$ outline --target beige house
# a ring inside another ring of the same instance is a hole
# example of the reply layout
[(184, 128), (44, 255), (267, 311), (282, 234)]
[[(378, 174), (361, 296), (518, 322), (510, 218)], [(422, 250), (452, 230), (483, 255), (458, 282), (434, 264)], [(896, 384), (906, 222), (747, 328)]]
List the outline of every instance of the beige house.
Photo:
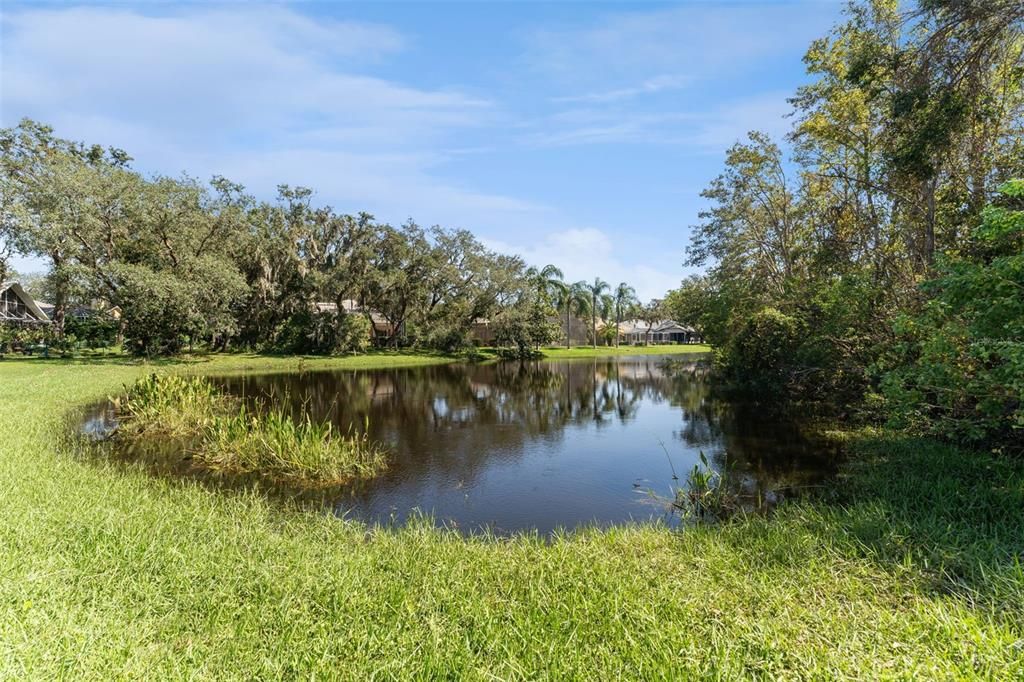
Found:
[(626, 320), (619, 325), (620, 340), (625, 343), (632, 344), (685, 344), (700, 343), (702, 339), (699, 333), (691, 327), (682, 325), (672, 320), (662, 320), (652, 324), (639, 320)]

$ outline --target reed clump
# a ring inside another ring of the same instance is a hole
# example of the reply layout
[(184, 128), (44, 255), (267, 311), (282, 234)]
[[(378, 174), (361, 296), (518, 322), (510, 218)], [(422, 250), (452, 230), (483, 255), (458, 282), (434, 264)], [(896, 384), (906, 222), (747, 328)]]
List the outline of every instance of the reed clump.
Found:
[(122, 422), (118, 437), (135, 442), (152, 437), (179, 438), (195, 466), (219, 473), (244, 475), (253, 474), (272, 479), (319, 485), (334, 485), (375, 476), (386, 468), (386, 450), (363, 433), (342, 432), (329, 421), (317, 422), (307, 417), (296, 419), (278, 409), (253, 409), (222, 394), (206, 378), (151, 374), (137, 381), (117, 403)]
[(365, 433), (342, 432), (329, 421), (315, 422), (308, 417), (296, 420), (279, 410), (256, 413), (241, 406), (235, 414), (215, 419), (204, 427), (202, 446), (196, 456), (210, 468), (235, 473), (262, 473), (275, 478), (295, 479), (331, 484), (377, 476), (386, 466), (386, 453), (380, 445), (371, 441)]
[(158, 436), (185, 438), (199, 433), (205, 425), (230, 409), (230, 402), (227, 397), (219, 393), (209, 381), (201, 378), (176, 375), (151, 373), (139, 379), (127, 389), (124, 396), (112, 399), (121, 418), (119, 433), (127, 437)]
[(686, 486), (677, 489), (673, 506), (690, 514), (698, 521), (710, 521), (714, 522), (726, 520), (740, 509), (737, 496), (731, 491), (727, 467), (724, 472), (717, 471), (711, 467), (703, 451), (700, 451), (700, 465), (696, 465), (687, 473)]

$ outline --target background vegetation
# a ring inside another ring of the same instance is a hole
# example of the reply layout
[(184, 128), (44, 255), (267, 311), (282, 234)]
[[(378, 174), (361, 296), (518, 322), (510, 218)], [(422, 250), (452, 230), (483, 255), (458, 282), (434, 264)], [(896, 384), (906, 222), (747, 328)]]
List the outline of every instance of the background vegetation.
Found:
[[(53, 326), (46, 340), (57, 347), (108, 342), (145, 356), (173, 354), (200, 346), (220, 350), (230, 347), (293, 353), (362, 352), (370, 346), (415, 347), (455, 352), (472, 346), (474, 322), (484, 323), (495, 341), (522, 354), (566, 337), (556, 321), (574, 317), (588, 320), (590, 344), (618, 342), (611, 320), (624, 320), (638, 303), (631, 287), (621, 282), (613, 293), (605, 281), (566, 283), (556, 266), (529, 267), (518, 257), (491, 252), (466, 230), (380, 223), (367, 213), (342, 214), (329, 207), (314, 207), (311, 189), (281, 185), (277, 202), (258, 202), (239, 185), (217, 176), (208, 185), (190, 177), (147, 177), (133, 170), (127, 152), (60, 139), (48, 126), (26, 119), (16, 127), (0, 131), (0, 282), (8, 277), (7, 258), (14, 251), (46, 260), (49, 272), (24, 282), (32, 294), (53, 304)], [(86, 325), (68, 312), (81, 306), (117, 312), (118, 324), (103, 315)]]
[(846, 410), (853, 406), (899, 424), (975, 446), (1021, 450), (1024, 395), (1024, 270), (1021, 253), (1024, 238), (1024, 176), (1024, 5), (1016, 0), (921, 0), (908, 8), (893, 0), (867, 0), (850, 4), (845, 21), (811, 45), (804, 58), (813, 81), (793, 94), (794, 124), (787, 140), (791, 158), (766, 134), (755, 132), (727, 152), (725, 171), (702, 193), (708, 201), (688, 250), (688, 264), (707, 267), (706, 274), (687, 280), (665, 300), (671, 317), (695, 321), (718, 351), (721, 368), (737, 387), (759, 394)]

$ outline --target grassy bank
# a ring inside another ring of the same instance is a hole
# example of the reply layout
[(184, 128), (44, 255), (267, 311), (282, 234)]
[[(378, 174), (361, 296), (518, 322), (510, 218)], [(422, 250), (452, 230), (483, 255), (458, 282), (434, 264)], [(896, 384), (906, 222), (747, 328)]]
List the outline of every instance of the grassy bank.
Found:
[(668, 355), (706, 353), (711, 351), (711, 346), (700, 344), (685, 345), (671, 344), (664, 345), (638, 346), (620, 346), (619, 348), (602, 346), (595, 349), (591, 347), (584, 346), (567, 349), (563, 347), (552, 347), (544, 348), (542, 352), (546, 358), (559, 359), (643, 355)]
[[(221, 678), (359, 678), (580, 679), (717, 677), (722, 678), (1021, 678), (1024, 665), (1024, 464), (885, 434), (860, 434), (848, 444), (855, 458), (836, 494), (782, 508), (773, 516), (677, 533), (651, 527), (579, 532), (548, 543), (533, 537), (469, 540), (422, 526), (378, 532), (324, 515), (291, 511), (252, 495), (215, 492), (195, 483), (152, 478), (142, 468), (122, 467), (60, 453), (65, 414), (84, 402), (113, 392), (152, 368), (122, 362), (1, 361), (0, 370), (0, 679)], [(180, 366), (191, 371), (295, 369), (297, 360), (234, 356)], [(318, 366), (350, 367), (361, 359), (311, 362)], [(389, 357), (391, 364), (432, 362), (438, 359)]]

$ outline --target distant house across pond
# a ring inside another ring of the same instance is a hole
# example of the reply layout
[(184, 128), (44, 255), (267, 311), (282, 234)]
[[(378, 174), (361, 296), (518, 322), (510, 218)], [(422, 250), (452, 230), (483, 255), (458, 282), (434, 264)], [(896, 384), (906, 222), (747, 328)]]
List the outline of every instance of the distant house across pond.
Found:
[(620, 338), (622, 342), (635, 345), (647, 343), (656, 344), (672, 343), (677, 344), (687, 344), (700, 343), (702, 339), (701, 335), (691, 327), (683, 325), (673, 320), (661, 320), (652, 324), (639, 320), (626, 320), (619, 325)]
[[(374, 339), (379, 340), (391, 339), (394, 334), (394, 326), (378, 311), (366, 308), (353, 299), (342, 299), (341, 304), (341, 312), (346, 315), (351, 314), (368, 316), (372, 324), (372, 331)], [(333, 302), (316, 302), (315, 307), (318, 313), (338, 314), (338, 304)]]
[(0, 324), (21, 325), (44, 325), (50, 323), (50, 319), (44, 311), (21, 286), (17, 281), (7, 281), (0, 284)]

